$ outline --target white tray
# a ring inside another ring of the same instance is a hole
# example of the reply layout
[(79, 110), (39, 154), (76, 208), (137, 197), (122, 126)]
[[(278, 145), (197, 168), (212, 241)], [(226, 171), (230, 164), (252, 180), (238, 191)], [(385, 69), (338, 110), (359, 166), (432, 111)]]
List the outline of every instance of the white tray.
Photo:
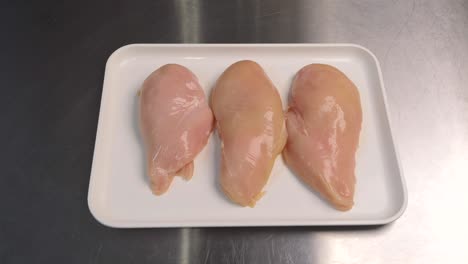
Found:
[[(374, 225), (388, 223), (398, 218), (404, 211), (407, 201), (407, 194), (392, 136), (387, 112), (385, 95), (379, 63), (371, 52), (360, 46), (349, 44), (199, 44), (135, 44), (120, 48), (111, 55), (106, 66), (102, 98), (88, 198), (89, 208), (96, 219), (103, 224), (112, 227), (247, 226), (320, 225)], [(219, 144), (216, 133), (212, 135), (206, 147), (196, 158), (194, 175), (191, 181), (185, 182), (177, 176), (167, 194), (159, 197), (154, 196), (150, 191), (144, 169), (145, 160), (137, 123), (137, 91), (145, 78), (155, 69), (167, 63), (176, 63), (186, 66), (197, 75), (208, 96), (214, 83), (228, 65), (243, 59), (251, 59), (261, 64), (280, 92), (285, 110), (292, 77), (302, 67), (311, 63), (321, 63), (333, 65), (345, 73), (356, 85), (360, 92), (363, 111), (363, 123), (360, 145), (357, 155), (355, 206), (351, 211), (341, 212), (334, 209), (306, 187), (285, 165), (281, 157), (277, 159), (265, 195), (254, 208), (242, 208), (228, 201), (217, 187), (217, 178), (219, 163)]]

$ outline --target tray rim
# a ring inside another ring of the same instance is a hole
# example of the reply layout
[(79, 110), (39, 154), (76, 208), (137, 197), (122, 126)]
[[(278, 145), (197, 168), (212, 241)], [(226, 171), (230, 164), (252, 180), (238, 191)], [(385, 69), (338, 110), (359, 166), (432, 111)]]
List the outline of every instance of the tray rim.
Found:
[[(397, 138), (395, 134), (388, 105), (387, 95), (380, 64), (376, 56), (367, 48), (358, 44), (350, 43), (242, 43), (222, 43), (212, 44), (178, 43), (166, 43), (162, 44), (154, 43), (135, 43), (125, 45), (114, 51), (107, 59), (103, 79), (103, 84), (99, 114), (89, 184), (87, 199), (88, 207), (93, 217), (100, 223), (105, 226), (115, 228), (164, 228), (168, 227), (172, 228), (183, 227), (244, 227), (275, 226), (375, 226), (388, 224), (398, 219), (405, 211), (408, 205), (408, 192), (404, 174), (402, 169)], [(100, 144), (104, 138), (103, 126), (104, 121), (103, 112), (109, 102), (105, 101), (110, 90), (106, 88), (107, 79), (112, 61), (116, 59), (120, 53), (125, 52), (127, 49), (142, 48), (201, 48), (205, 47), (220, 48), (237, 48), (241, 47), (250, 48), (258, 47), (289, 48), (295, 47), (308, 48), (317, 48), (321, 47), (329, 48), (350, 47), (358, 49), (368, 54), (372, 59), (375, 65), (377, 72), (384, 104), (385, 113), (390, 132), (390, 138), (394, 151), (402, 189), (403, 201), (398, 211), (390, 217), (375, 220), (321, 220), (307, 221), (301, 220), (295, 221), (287, 220), (283, 221), (279, 220), (271, 220), (268, 222), (261, 221), (257, 222), (215, 221), (205, 221), (198, 223), (193, 221), (189, 222), (159, 221), (124, 221), (114, 220), (103, 214), (98, 209), (94, 198), (95, 190), (96, 166), (98, 159), (102, 159)]]

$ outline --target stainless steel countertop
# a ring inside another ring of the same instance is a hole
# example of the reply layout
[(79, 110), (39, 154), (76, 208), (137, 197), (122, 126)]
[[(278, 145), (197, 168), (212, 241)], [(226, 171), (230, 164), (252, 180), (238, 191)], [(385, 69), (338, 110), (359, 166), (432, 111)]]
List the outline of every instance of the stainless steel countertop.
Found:
[[(3, 198), (16, 197), (13, 205), (1, 203), (8, 215), (0, 219), (0, 258), (5, 263), (19, 263), (27, 260), (78, 263), (392, 263), (468, 263), (468, 252), (465, 241), (468, 236), (468, 56), (468, 1), (460, 0), (394, 1), (289, 1), (176, 0), (172, 1), (115, 2), (68, 4), (64, 7), (46, 8), (39, 4), (20, 16), (6, 15), (10, 20), (23, 22), (11, 36), (18, 41), (16, 46), (7, 43), (4, 50), (7, 60), (18, 62), (13, 67), (4, 67), (2, 84), (18, 85), (3, 97), (11, 100), (22, 98), (24, 106), (8, 103), (6, 112), (17, 112), (6, 116), (6, 122), (17, 126), (17, 130), (4, 133), (6, 151), (17, 149), (2, 159), (10, 164), (5, 170), (13, 176), (3, 178), (0, 187)], [(375, 53), (381, 63), (391, 115), (409, 195), (407, 210), (395, 223), (379, 227), (293, 227), (161, 229), (120, 230), (103, 227), (92, 218), (87, 209), (86, 198), (102, 81), (102, 74), (106, 57), (119, 46), (135, 42), (160, 43), (189, 42), (206, 43), (354, 43), (365, 46)], [(36, 41), (36, 50), (32, 53), (24, 42)], [(13, 70), (24, 73), (28, 78), (13, 74)], [(36, 92), (35, 85), (47, 92)], [(30, 120), (27, 125), (16, 120)]]

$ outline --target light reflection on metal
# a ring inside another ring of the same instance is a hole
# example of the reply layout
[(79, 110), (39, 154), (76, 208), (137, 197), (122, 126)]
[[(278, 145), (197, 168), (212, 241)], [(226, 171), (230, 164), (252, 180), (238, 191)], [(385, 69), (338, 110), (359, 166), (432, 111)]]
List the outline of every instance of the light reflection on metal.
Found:
[(203, 41), (201, 26), (202, 13), (201, 0), (174, 0), (175, 13), (178, 25), (179, 41), (185, 43), (198, 43)]
[(187, 264), (191, 262), (189, 261), (190, 255), (190, 228), (182, 228), (180, 231), (180, 244), (179, 259), (179, 263), (182, 264)]

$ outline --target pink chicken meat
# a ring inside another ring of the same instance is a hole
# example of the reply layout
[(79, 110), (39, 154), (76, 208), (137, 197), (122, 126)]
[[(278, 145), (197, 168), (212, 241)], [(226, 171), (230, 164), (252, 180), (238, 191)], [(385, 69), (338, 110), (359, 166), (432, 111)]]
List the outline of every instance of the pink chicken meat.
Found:
[(227, 68), (217, 82), (211, 96), (211, 103), (217, 124), (218, 133), (222, 142), (220, 185), (226, 196), (239, 205), (253, 207), (263, 194), (263, 189), (269, 178), (276, 157), (282, 152), (286, 139), (286, 134), (281, 99), (275, 87), (260, 66), (252, 61), (240, 61)]
[(362, 114), (359, 93), (355, 85), (340, 71), (332, 66), (320, 64), (311, 64), (301, 69), (297, 74), (293, 82), (289, 107), (286, 118), (286, 125), (289, 137), (283, 153), (287, 165), (307, 184), (317, 191), (337, 209), (345, 211), (351, 209), (354, 203), (355, 180), (355, 154), (358, 147), (362, 118)]
[(185, 67), (175, 64), (166, 64), (155, 71), (144, 81), (140, 94), (139, 114), (140, 120), (140, 130), (146, 150), (147, 170), (151, 185), (152, 192), (156, 195), (164, 194), (168, 189), (174, 177), (178, 175), (188, 180), (192, 177), (194, 168), (194, 159), (207, 143), (213, 126), (213, 114), (207, 103), (204, 93), (195, 75)]

